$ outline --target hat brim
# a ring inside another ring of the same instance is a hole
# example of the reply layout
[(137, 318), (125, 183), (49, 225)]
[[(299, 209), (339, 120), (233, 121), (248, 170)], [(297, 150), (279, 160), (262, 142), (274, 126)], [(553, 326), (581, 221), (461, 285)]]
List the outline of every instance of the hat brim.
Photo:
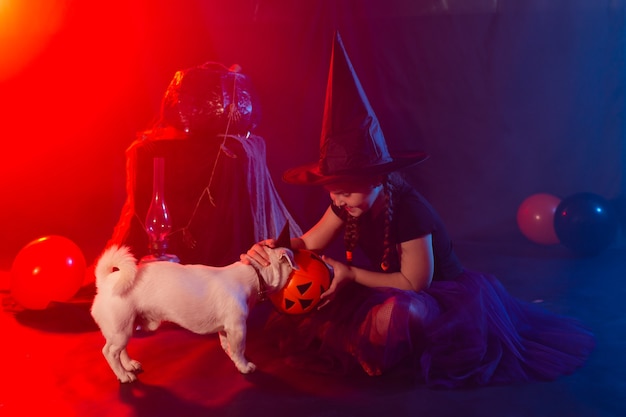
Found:
[(323, 185), (360, 179), (364, 177), (382, 175), (417, 164), (429, 158), (429, 154), (422, 152), (407, 154), (392, 157), (392, 161), (378, 165), (365, 167), (361, 169), (337, 173), (330, 175), (325, 175), (319, 171), (319, 163), (313, 163), (286, 170), (282, 178), (284, 182), (297, 185)]

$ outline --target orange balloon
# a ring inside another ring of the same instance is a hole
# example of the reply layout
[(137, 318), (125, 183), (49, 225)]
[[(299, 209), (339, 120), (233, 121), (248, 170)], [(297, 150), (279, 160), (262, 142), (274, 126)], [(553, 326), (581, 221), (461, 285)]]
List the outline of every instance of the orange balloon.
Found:
[(539, 193), (530, 196), (523, 201), (519, 207), (517, 213), (517, 223), (520, 230), (525, 237), (535, 243), (546, 245), (558, 244), (560, 241), (555, 231), (554, 224), (554, 218), (557, 206), (560, 204), (561, 199), (553, 195), (545, 193)]
[(38, 310), (45, 309), (51, 301), (65, 302), (72, 298), (80, 288), (85, 277), (86, 265), (83, 253), (75, 243), (66, 237), (53, 235), (40, 238), (29, 243), (19, 251), (13, 262), (11, 270), (11, 295), (22, 306), (28, 309)]

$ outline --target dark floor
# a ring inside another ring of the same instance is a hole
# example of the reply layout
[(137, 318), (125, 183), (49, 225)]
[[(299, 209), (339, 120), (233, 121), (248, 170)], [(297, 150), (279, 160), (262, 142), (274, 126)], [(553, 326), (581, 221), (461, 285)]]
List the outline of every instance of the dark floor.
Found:
[(8, 292), (8, 270), (0, 276), (0, 293), (5, 308), (0, 314), (0, 416), (39, 416), (49, 414), (68, 416), (269, 416), (386, 416), (567, 417), (626, 417), (626, 309), (623, 302), (626, 297), (626, 249), (617, 245), (592, 258), (575, 258), (563, 246), (548, 247), (519, 242), (514, 243), (462, 243), (457, 250), (467, 267), (496, 274), (514, 296), (541, 304), (553, 311), (578, 317), (592, 328), (597, 336), (597, 347), (586, 366), (574, 374), (553, 382), (524, 384), (463, 390), (431, 390), (396, 376), (335, 378), (321, 375), (300, 373), (285, 367), (279, 358), (269, 358), (255, 353), (254, 345), (262, 336), (257, 322), (268, 305), (259, 306), (251, 320), (248, 355), (258, 365), (258, 372), (248, 376), (240, 375), (221, 349), (215, 336), (198, 336), (174, 327), (166, 327), (153, 334), (132, 338), (129, 352), (144, 364), (139, 383), (120, 386), (100, 353), (103, 339), (88, 315), (90, 293), (84, 289), (73, 302), (53, 306), (43, 311), (12, 312)]

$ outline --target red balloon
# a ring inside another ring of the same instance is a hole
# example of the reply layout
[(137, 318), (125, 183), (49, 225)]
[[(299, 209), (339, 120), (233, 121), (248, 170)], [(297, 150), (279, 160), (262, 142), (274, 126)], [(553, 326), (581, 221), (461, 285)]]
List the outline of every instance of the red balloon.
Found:
[(11, 295), (22, 306), (28, 309), (38, 310), (45, 309), (51, 301), (65, 302), (72, 298), (80, 288), (85, 277), (86, 263), (83, 253), (77, 245), (68, 238), (53, 235), (40, 238), (29, 243), (19, 251), (13, 262), (11, 272)]
[(517, 210), (517, 223), (520, 230), (524, 236), (533, 242), (540, 244), (547, 245), (558, 244), (560, 241), (554, 229), (554, 218), (557, 207), (561, 200), (557, 197), (553, 195), (545, 193), (539, 193), (530, 196), (524, 200)]

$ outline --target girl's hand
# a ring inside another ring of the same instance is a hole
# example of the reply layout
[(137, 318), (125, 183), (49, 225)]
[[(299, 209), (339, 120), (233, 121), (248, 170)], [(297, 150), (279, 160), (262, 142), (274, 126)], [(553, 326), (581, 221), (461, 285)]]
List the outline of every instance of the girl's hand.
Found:
[(261, 265), (267, 266), (271, 263), (263, 247), (267, 247), (274, 248), (276, 243), (275, 239), (267, 239), (260, 242), (256, 243), (244, 254), (240, 254), (240, 259), (242, 263), (250, 265), (252, 259)]
[(320, 299), (321, 300), (320, 305), (316, 308), (320, 309), (334, 299), (336, 293), (344, 286), (350, 282), (355, 280), (355, 275), (353, 270), (347, 265), (326, 256), (322, 256), (322, 258), (334, 271), (334, 276), (328, 290), (321, 294)]

